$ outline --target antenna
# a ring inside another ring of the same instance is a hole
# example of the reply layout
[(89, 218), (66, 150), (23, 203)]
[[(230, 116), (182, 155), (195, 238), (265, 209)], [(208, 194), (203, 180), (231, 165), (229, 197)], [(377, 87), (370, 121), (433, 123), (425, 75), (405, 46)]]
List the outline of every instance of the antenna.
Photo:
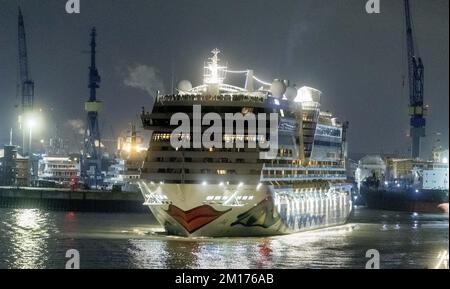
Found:
[(209, 57), (210, 62), (206, 63), (205, 66), (204, 80), (204, 84), (222, 84), (224, 80), (225, 80), (227, 67), (225, 66), (220, 66), (219, 64), (220, 60), (218, 56), (218, 55), (221, 51), (216, 48), (210, 52), (214, 55), (210, 59)]

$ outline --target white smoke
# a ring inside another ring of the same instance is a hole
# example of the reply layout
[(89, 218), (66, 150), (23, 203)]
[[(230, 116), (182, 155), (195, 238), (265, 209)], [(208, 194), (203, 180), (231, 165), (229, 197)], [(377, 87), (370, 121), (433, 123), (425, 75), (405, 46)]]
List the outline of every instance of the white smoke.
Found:
[(137, 64), (128, 68), (128, 74), (124, 80), (124, 84), (128, 86), (146, 91), (150, 96), (154, 96), (158, 91), (162, 91), (164, 88), (163, 82), (159, 74), (158, 69), (154, 67), (141, 64)]
[[(292, 65), (298, 57), (305, 57), (302, 54), (304, 48), (313, 45), (316, 38), (331, 26), (336, 17), (333, 13), (345, 5), (353, 5), (353, 3), (341, 3), (341, 1), (328, 1), (306, 0), (304, 1), (299, 1), (292, 13), (293, 17), (291, 21), (286, 48), (286, 57), (285, 61), (288, 66)], [(327, 9), (323, 9), (325, 5)]]
[(79, 119), (70, 119), (72, 120), (68, 120), (67, 123), (70, 128), (77, 133), (81, 135), (84, 135), (84, 124), (83, 120)]

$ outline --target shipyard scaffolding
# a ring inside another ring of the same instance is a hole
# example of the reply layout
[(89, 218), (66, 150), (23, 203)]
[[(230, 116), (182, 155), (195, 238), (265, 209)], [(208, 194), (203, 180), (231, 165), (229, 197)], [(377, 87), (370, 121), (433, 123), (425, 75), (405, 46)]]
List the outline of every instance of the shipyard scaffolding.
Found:
[(90, 95), (89, 99), (85, 104), (85, 110), (87, 113), (87, 125), (85, 130), (84, 143), (84, 147), (82, 156), (81, 173), (81, 177), (85, 185), (90, 188), (96, 188), (103, 185), (103, 180), (101, 166), (102, 168), (102, 153), (101, 142), (98, 119), (98, 113), (101, 107), (101, 102), (97, 100), (96, 92), (99, 87), (99, 84), (101, 80), (100, 76), (96, 67), (96, 38), (97, 34), (95, 28), (93, 28), (91, 34), (91, 40), (90, 47), (91, 63), (89, 69), (89, 83)]

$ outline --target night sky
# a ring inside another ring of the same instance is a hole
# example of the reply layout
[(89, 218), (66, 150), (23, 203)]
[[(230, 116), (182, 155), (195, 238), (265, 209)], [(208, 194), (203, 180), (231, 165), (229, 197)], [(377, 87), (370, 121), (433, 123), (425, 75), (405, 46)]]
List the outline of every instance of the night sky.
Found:
[[(142, 106), (150, 106), (151, 95), (157, 88), (169, 93), (172, 86), (172, 70), (176, 81), (189, 78), (196, 86), (201, 81), (203, 62), (217, 46), (222, 52), (221, 57), (233, 70), (252, 68), (257, 76), (268, 81), (275, 78), (288, 79), (299, 86), (308, 85), (323, 91), (322, 108), (331, 111), (341, 119), (349, 121), (350, 154), (360, 153), (393, 152), (407, 153), (409, 145), (407, 134), (409, 127), (407, 86), (403, 87), (403, 77), (407, 75), (403, 0), (381, 0), (381, 14), (368, 15), (365, 11), (365, 0), (200, 0), (81, 0), (81, 15), (68, 15), (65, 11), (65, 0), (16, 1), (0, 0), (0, 143), (8, 142), (10, 129), (16, 119), (15, 114), (17, 71), (17, 5), (22, 6), (26, 24), (30, 70), (35, 83), (37, 106), (54, 113), (46, 122), (58, 123), (66, 138), (81, 141), (80, 129), (85, 120), (84, 103), (88, 97), (87, 87), (89, 55), (82, 52), (88, 50), (90, 28), (96, 25), (98, 32), (98, 67), (103, 80), (97, 97), (106, 103), (99, 121), (104, 138), (111, 139), (128, 128), (129, 122), (136, 121)], [(419, 52), (425, 63), (425, 102), (430, 105), (425, 152), (429, 152), (435, 133), (441, 132), (442, 145), (448, 148), (449, 128), (449, 0), (411, 0), (416, 42)], [(243, 79), (232, 78), (233, 84), (242, 85)]]

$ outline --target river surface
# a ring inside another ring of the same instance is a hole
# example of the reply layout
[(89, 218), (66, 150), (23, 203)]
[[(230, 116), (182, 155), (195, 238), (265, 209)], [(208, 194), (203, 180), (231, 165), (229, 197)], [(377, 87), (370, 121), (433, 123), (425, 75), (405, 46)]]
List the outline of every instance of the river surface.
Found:
[(47, 268), (54, 269), (65, 268), (67, 249), (77, 249), (80, 255), (80, 266), (85, 269), (130, 268), (216, 268), (220, 269), (307, 268), (364, 268), (368, 260), (365, 253), (372, 248), (380, 251), (380, 268), (435, 268), (439, 262), (439, 255), (448, 250), (449, 219), (447, 215), (428, 215), (368, 210), (364, 208), (358, 208), (347, 225), (330, 229), (283, 236), (259, 238), (210, 238), (188, 239), (166, 235), (150, 214), (107, 214), (51, 212), (37, 209), (0, 209), (0, 269), (11, 268)]

